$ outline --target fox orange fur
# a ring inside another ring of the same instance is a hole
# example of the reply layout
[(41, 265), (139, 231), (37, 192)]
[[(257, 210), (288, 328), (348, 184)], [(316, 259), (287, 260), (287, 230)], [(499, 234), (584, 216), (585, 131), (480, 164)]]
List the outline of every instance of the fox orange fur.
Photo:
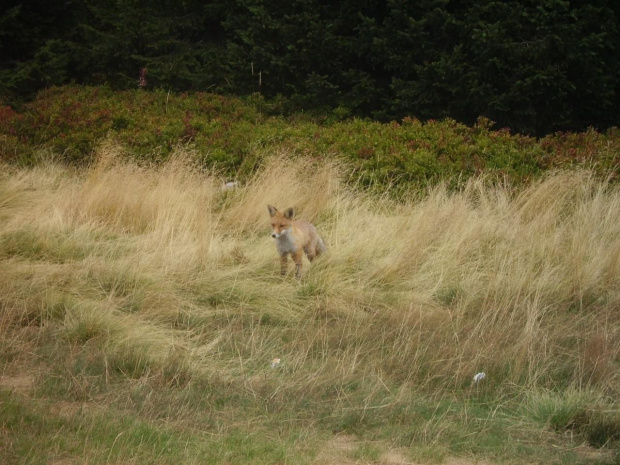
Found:
[(285, 275), (287, 271), (287, 263), (288, 255), (291, 255), (296, 266), (295, 275), (299, 278), (301, 274), (303, 252), (305, 252), (307, 257), (311, 262), (322, 253), (326, 251), (326, 247), (323, 240), (318, 234), (315, 227), (311, 223), (301, 220), (293, 220), (294, 212), (294, 208), (289, 208), (281, 212), (274, 207), (268, 204), (268, 210), (271, 218), (272, 236), (275, 239), (276, 247), (280, 256), (281, 266), (281, 274)]

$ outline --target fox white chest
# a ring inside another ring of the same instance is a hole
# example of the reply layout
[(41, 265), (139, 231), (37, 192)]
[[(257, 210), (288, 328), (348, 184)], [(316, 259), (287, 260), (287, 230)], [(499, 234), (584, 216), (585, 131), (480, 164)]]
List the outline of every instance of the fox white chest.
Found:
[(286, 231), (286, 232), (275, 239), (276, 247), (280, 255), (297, 252), (298, 248), (295, 242), (290, 234), (290, 231)]

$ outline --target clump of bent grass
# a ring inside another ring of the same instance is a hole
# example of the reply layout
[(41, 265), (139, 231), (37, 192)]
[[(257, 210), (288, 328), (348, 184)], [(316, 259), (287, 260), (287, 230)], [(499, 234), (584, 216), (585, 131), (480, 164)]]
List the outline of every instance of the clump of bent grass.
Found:
[(340, 179), (341, 170), (336, 163), (327, 161), (319, 162), (302, 158), (292, 159), (285, 154), (280, 154), (268, 159), (265, 164), (245, 185), (231, 193), (222, 213), (224, 228), (244, 234), (256, 234), (265, 230), (267, 205), (271, 204), (282, 210), (291, 207), (295, 208), (297, 217), (313, 222), (326, 213), (337, 207), (336, 202), (344, 200)]
[(572, 387), (560, 392), (548, 390), (536, 390), (527, 393), (524, 404), (526, 416), (536, 421), (544, 424), (558, 431), (563, 431), (567, 429), (577, 429), (584, 426), (587, 419), (587, 412), (603, 405), (603, 401), (599, 393), (589, 390), (580, 390)]
[(204, 176), (192, 167), (186, 156), (182, 152), (174, 153), (171, 161), (159, 168), (143, 168), (121, 161), (122, 149), (113, 145), (103, 145), (100, 161), (91, 171), (77, 193), (77, 200), (66, 207), (78, 221), (99, 223), (121, 234), (139, 235), (144, 258), (157, 260), (164, 255), (168, 267), (173, 263), (184, 268), (204, 265), (218, 245), (215, 236), (218, 217), (212, 214), (217, 190), (214, 176)]
[[(118, 371), (127, 376), (136, 377), (143, 375), (148, 372), (163, 370), (169, 359), (181, 360), (180, 355), (187, 351), (187, 335), (179, 331), (173, 331), (159, 325), (150, 323), (134, 315), (123, 314), (114, 308), (94, 303), (89, 306), (85, 304), (71, 309), (67, 312), (61, 337), (65, 338), (72, 343), (84, 345), (94, 343), (100, 346), (109, 360), (110, 369)], [(179, 365), (178, 369), (184, 368)]]

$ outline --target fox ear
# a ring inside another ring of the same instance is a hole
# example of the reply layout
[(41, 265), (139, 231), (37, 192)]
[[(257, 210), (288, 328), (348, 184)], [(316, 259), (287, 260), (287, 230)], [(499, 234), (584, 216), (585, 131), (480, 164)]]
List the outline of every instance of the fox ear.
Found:
[(293, 218), (294, 214), (294, 210), (293, 208), (289, 208), (284, 211), (284, 217), (290, 220), (291, 219)]
[(269, 213), (271, 217), (275, 216), (277, 209), (274, 207), (270, 205), (267, 205)]

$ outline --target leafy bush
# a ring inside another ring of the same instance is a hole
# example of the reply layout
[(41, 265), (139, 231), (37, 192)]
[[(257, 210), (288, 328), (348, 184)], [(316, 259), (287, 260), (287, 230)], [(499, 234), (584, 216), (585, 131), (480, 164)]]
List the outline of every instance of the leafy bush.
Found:
[(91, 163), (96, 146), (106, 139), (112, 139), (124, 146), (129, 157), (149, 163), (165, 161), (180, 145), (191, 149), (199, 165), (223, 172), (232, 177), (244, 178), (251, 174), (266, 155), (283, 152), (313, 157), (318, 160), (335, 157), (345, 161), (357, 175), (353, 178), (364, 186), (374, 186), (382, 190), (388, 185), (399, 187), (395, 192), (445, 179), (462, 180), (483, 173), (494, 179), (506, 179), (514, 183), (527, 181), (550, 169), (585, 166), (595, 169), (599, 174), (608, 175), (617, 167), (620, 153), (620, 132), (614, 128), (603, 134), (592, 130), (579, 134), (559, 133), (540, 139), (512, 134), (506, 129), (494, 130), (492, 121), (482, 118), (472, 128), (452, 120), (422, 122), (408, 117), (387, 124), (357, 119), (307, 117), (301, 114), (286, 117), (269, 115), (278, 111), (278, 103), (266, 102), (258, 93), (245, 100), (205, 93), (183, 94), (138, 90), (117, 92), (107, 87), (68, 86), (51, 88), (42, 92), (19, 113), (9, 107), (0, 108), (0, 157), (29, 164), (37, 163), (37, 152), (42, 148), (64, 161), (80, 165)]

